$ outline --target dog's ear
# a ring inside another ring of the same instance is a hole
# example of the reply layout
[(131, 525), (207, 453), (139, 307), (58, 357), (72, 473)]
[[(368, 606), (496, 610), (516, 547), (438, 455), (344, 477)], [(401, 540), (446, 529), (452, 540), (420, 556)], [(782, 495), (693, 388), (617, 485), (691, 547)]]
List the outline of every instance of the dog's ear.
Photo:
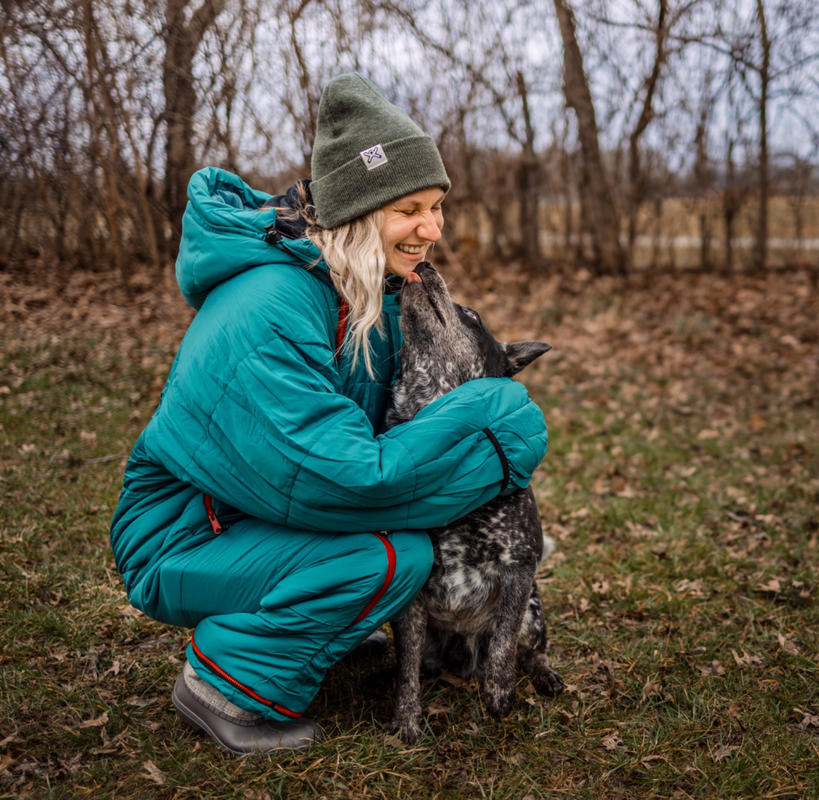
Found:
[(508, 343), (503, 345), (509, 366), (508, 376), (516, 374), (538, 357), (552, 349), (551, 345), (544, 342), (532, 341)]

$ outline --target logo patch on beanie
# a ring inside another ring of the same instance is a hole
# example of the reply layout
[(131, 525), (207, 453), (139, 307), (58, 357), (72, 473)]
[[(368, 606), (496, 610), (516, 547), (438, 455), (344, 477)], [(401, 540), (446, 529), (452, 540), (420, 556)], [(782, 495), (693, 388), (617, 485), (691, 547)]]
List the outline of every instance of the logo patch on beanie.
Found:
[(360, 156), (368, 171), (388, 163), (388, 160), (381, 144), (377, 144), (361, 152)]

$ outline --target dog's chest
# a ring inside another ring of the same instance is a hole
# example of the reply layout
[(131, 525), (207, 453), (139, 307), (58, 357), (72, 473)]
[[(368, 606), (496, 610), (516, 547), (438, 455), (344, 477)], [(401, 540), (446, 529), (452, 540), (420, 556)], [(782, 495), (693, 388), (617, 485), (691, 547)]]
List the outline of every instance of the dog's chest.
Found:
[(534, 500), (529, 489), (503, 497), (499, 497), (449, 526), (437, 529), (432, 534), (435, 556), (433, 569), (422, 594), (430, 618), (436, 626), (465, 633), (485, 630), (497, 614), (502, 582), (521, 571), (533, 575), (542, 552), (542, 534)]

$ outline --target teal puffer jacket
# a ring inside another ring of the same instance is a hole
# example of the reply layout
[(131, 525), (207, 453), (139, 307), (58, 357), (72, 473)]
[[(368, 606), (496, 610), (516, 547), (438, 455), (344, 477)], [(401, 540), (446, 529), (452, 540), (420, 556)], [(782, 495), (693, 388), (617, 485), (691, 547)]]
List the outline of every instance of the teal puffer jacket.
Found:
[[(150, 614), (154, 598), (153, 571), (165, 556), (195, 546), (203, 533), (203, 495), (210, 496), (222, 523), (248, 515), (296, 529), (344, 532), (427, 528), (448, 523), (495, 496), (506, 480), (509, 489), (526, 486), (547, 448), (543, 416), (522, 385), (510, 379), (482, 379), (469, 382), (431, 404), (409, 422), (384, 432), (383, 421), (400, 346), (398, 295), (384, 295), (384, 335), (371, 335), (375, 378), (368, 377), (361, 361), (353, 368), (348, 352), (335, 352), (340, 300), (316, 248), (306, 239), (271, 240), (267, 233), (276, 221), (276, 210), (262, 207), (272, 196), (251, 189), (237, 175), (207, 167), (192, 177), (177, 268), (177, 280), (187, 301), (198, 310), (179, 348), (157, 410), (132, 450), (111, 532), (113, 550), (132, 602)], [(491, 431), (503, 452), (503, 459), (486, 431)]]

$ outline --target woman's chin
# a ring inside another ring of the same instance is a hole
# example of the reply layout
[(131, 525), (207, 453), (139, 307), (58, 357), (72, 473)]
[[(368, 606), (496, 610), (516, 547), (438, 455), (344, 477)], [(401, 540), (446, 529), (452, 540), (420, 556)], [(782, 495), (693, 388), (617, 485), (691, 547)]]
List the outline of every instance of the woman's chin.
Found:
[(409, 255), (397, 253), (392, 255), (387, 261), (387, 272), (404, 278), (413, 271), (418, 264), (422, 263), (425, 259), (425, 253), (409, 256)]

